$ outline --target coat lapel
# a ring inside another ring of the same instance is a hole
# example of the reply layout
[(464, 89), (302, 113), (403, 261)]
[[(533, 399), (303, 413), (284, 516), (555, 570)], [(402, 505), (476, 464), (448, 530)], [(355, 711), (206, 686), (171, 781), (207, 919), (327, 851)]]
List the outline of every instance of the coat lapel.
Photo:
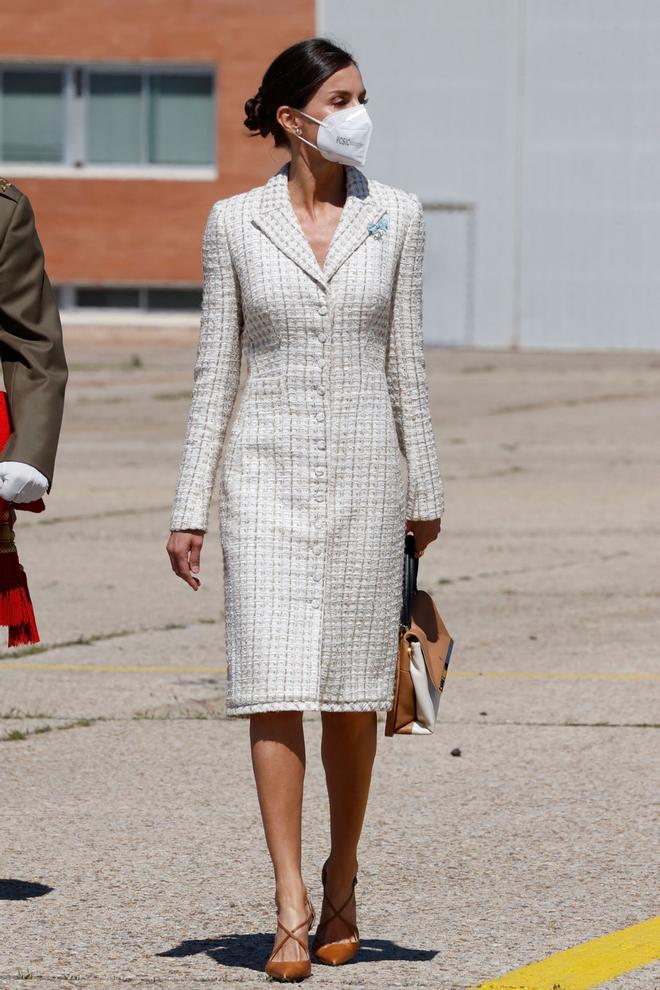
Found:
[(376, 202), (370, 193), (368, 178), (354, 166), (346, 165), (346, 201), (330, 244), (323, 269), (319, 265), (309, 242), (303, 231), (290, 199), (288, 188), (288, 179), (290, 162), (286, 162), (265, 184), (260, 205), (253, 215), (253, 223), (288, 257), (298, 265), (313, 279), (325, 287), (341, 266), (369, 235), (369, 225), (379, 219), (386, 211), (386, 206)]

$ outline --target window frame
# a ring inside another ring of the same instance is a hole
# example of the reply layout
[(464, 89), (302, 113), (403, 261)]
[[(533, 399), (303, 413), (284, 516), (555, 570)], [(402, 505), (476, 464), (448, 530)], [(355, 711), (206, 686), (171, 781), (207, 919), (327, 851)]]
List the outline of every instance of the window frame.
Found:
[[(52, 286), (55, 291), (59, 310), (68, 316), (72, 314), (100, 318), (106, 315), (110, 316), (125, 315), (129, 317), (145, 316), (150, 317), (169, 316), (198, 319), (201, 311), (203, 286), (199, 282), (173, 283), (169, 282), (129, 283), (113, 282), (105, 285), (97, 282), (53, 282)], [(80, 289), (106, 290), (129, 290), (137, 292), (138, 306), (86, 306), (78, 304), (78, 293)], [(182, 308), (164, 309), (149, 306), (149, 292), (160, 289), (169, 291), (196, 292), (199, 296), (199, 305), (191, 308)]]
[[(2, 132), (2, 109), (3, 77), (5, 72), (29, 71), (59, 71), (63, 73), (64, 124), (63, 129), (63, 159), (62, 163), (13, 162), (0, 158), (0, 167), (15, 176), (95, 178), (116, 178), (165, 179), (209, 181), (218, 178), (219, 144), (218, 113), (219, 107), (218, 84), (218, 65), (207, 61), (197, 63), (161, 61), (136, 62), (127, 60), (97, 61), (14, 60), (0, 58), (0, 136)], [(90, 80), (90, 74), (99, 72), (137, 74), (141, 75), (142, 129), (143, 150), (148, 140), (146, 114), (148, 77), (155, 74), (209, 75), (211, 79), (211, 102), (214, 133), (214, 159), (212, 163), (197, 165), (188, 163), (163, 165), (146, 162), (138, 163), (86, 163), (85, 158), (87, 147), (87, 120)]]

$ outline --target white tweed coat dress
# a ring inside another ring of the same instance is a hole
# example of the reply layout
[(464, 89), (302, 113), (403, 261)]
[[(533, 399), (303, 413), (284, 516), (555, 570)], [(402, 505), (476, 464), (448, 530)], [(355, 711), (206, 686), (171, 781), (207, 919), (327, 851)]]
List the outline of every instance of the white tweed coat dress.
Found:
[[(203, 302), (192, 396), (170, 524), (171, 530), (208, 529), (209, 508), (222, 451), (218, 518), (224, 568), (227, 675), (226, 715), (244, 716), (270, 710), (386, 711), (392, 706), (401, 604), (405, 520), (440, 518), (444, 509), (444, 495), (429, 407), (422, 330), (422, 285), (425, 230), (422, 206), (416, 195), (367, 177), (355, 166), (345, 166), (347, 196), (322, 269), (290, 203), (288, 161), (262, 185), (214, 203), (203, 237)], [(243, 356), (247, 363), (247, 379), (229, 434)], [(404, 491), (401, 453), (408, 469)]]

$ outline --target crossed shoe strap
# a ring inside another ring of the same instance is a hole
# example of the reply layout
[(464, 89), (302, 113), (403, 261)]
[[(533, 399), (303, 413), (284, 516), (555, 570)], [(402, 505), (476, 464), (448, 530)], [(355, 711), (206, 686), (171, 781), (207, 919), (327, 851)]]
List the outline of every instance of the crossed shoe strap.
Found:
[(315, 912), (307, 895), (307, 903), (310, 909), (307, 917), (298, 925), (293, 930), (289, 930), (278, 918), (278, 926), (286, 933), (285, 936), (273, 950), (269, 958), (272, 960), (289, 938), (297, 942), (306, 953), (308, 951), (307, 947), (303, 941), (294, 933), (299, 929), (306, 926), (310, 929), (314, 922)]
[[(357, 875), (353, 880), (351, 891), (345, 901), (339, 909), (334, 906), (324, 891), (324, 897), (333, 914), (326, 918), (319, 927), (325, 929), (329, 922), (337, 916), (350, 931), (352, 937), (359, 938), (357, 926), (347, 920), (342, 914), (344, 910), (348, 905), (353, 895), (354, 888), (357, 882)], [(317, 934), (318, 937), (318, 929)]]

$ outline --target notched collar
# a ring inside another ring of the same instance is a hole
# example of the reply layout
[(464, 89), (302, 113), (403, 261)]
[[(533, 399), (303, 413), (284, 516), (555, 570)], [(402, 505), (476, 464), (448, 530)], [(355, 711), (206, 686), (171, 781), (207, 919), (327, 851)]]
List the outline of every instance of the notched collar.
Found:
[(253, 222), (283, 253), (297, 264), (313, 279), (325, 287), (341, 266), (370, 234), (369, 227), (386, 213), (388, 207), (376, 200), (370, 190), (368, 178), (355, 166), (345, 164), (346, 182), (346, 200), (327, 253), (323, 269), (319, 264), (292, 205), (288, 189), (289, 160), (264, 184), (261, 200), (253, 215)]

